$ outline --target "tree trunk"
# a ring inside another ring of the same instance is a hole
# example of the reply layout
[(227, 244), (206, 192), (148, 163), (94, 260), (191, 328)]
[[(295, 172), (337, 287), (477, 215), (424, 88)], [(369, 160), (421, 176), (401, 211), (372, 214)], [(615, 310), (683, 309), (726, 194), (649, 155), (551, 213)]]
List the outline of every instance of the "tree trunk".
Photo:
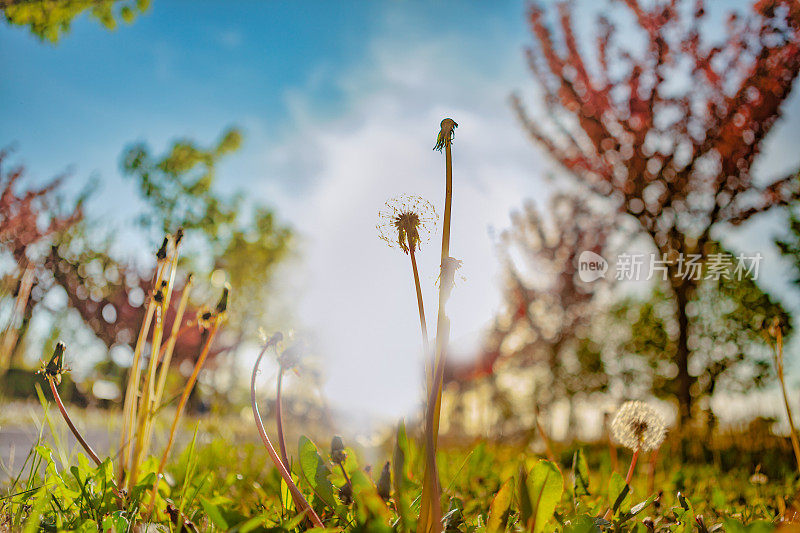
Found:
[(678, 368), (676, 379), (677, 383), (677, 396), (679, 407), (679, 422), (681, 428), (685, 428), (691, 418), (692, 404), (691, 386), (694, 380), (688, 371), (689, 355), (688, 339), (689, 323), (686, 310), (690, 297), (690, 288), (685, 280), (680, 280), (673, 289), (676, 297), (676, 320), (679, 328), (675, 357), (675, 362)]

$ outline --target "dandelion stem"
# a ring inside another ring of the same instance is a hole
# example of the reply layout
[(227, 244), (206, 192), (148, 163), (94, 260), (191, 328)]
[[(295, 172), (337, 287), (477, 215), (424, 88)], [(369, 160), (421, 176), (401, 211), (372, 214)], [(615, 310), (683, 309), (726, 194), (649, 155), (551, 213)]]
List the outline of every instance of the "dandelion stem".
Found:
[(100, 466), (102, 462), (87, 441), (84, 439), (71, 420), (60, 397), (53, 377), (47, 375), (46, 377), (49, 384), (56, 403), (65, 421), (76, 439), (95, 463)]
[(414, 280), (417, 299), (421, 333), (423, 345), (423, 353), (426, 359), (426, 369), (427, 391), (430, 392), (433, 381), (433, 369), (428, 358), (429, 354), (429, 340), (422, 293), (415, 253), (414, 249), (409, 241), (409, 253)]
[[(444, 312), (451, 287), (445, 287), (446, 282), (440, 275), (439, 302), (436, 336), (436, 343), (433, 370), (433, 382), (429, 392), (425, 426), (426, 452), (425, 473), (420, 514), (417, 526), (417, 533), (442, 531), (441, 516), (440, 491), (436, 461), (436, 450), (438, 442), (438, 433), (445, 360), (449, 330), (449, 320)], [(443, 119), (436, 148), (445, 148), (445, 164), (446, 180), (440, 272), (442, 274), (449, 259), (452, 193), (452, 161), (451, 144), (455, 122), (450, 119)]]
[(162, 359), (156, 391), (156, 395), (154, 405), (154, 410), (159, 410), (166, 382), (166, 379), (175, 345), (179, 336), (185, 330), (181, 326), (184, 313), (188, 303), (188, 299), (193, 279), (189, 274), (183, 288), (181, 298), (172, 326), (170, 336), (160, 355)]
[(636, 464), (640, 453), (640, 449), (638, 447), (634, 452), (632, 458), (625, 480), (626, 485), (630, 485)]
[(282, 419), (282, 378), (284, 371), (283, 365), (281, 364), (278, 372), (276, 390), (276, 421), (279, 445), (282, 462), (288, 471), (290, 467), (286, 450)]
[(296, 506), (307, 513), (307, 516), (311, 521), (315, 527), (324, 528), (324, 525), (316, 513), (296, 486), (291, 476), (278, 455), (271, 442), (264, 428), (259, 411), (256, 399), (256, 378), (261, 360), (271, 343), (267, 343), (260, 353), (254, 365), (251, 381), (251, 403), (254, 419), (258, 430), (270, 457), (282, 478), (286, 482)]
[[(133, 361), (128, 378), (123, 409), (123, 425), (120, 437), (120, 449), (119, 478), (122, 483), (128, 465), (129, 453), (129, 445), (133, 437), (134, 423), (136, 419), (136, 406), (139, 389), (141, 356), (150, 328), (152, 318), (156, 308), (156, 301), (151, 296), (149, 300), (144, 320), (140, 329), (134, 351)], [(153, 281), (153, 289), (157, 290), (160, 285), (166, 270), (165, 258), (159, 258)]]
[[(629, 487), (635, 468), (640, 452), (640, 448), (637, 447), (634, 451), (628, 471), (625, 480), (625, 484)], [(612, 513), (612, 507), (609, 507), (603, 517), (606, 520), (610, 520)], [(615, 497), (615, 495), (608, 495), (611, 497)]]
[(210, 329), (206, 334), (206, 339), (203, 348), (192, 373), (184, 388), (177, 407), (170, 431), (167, 443), (161, 459), (152, 490), (151, 499), (149, 507), (151, 512), (154, 506), (158, 483), (165, 468), (181, 416), (198, 377), (200, 371), (208, 355), (211, 345), (224, 318), (221, 314), (217, 314)]
[(345, 468), (343, 462), (338, 462), (338, 464), (340, 468), (346, 483), (348, 485), (352, 487), (352, 484), (348, 474), (347, 473)]
[(655, 474), (657, 462), (658, 455), (660, 449), (655, 449), (650, 454), (650, 461), (648, 473), (648, 493), (650, 494), (654, 493), (655, 485)]

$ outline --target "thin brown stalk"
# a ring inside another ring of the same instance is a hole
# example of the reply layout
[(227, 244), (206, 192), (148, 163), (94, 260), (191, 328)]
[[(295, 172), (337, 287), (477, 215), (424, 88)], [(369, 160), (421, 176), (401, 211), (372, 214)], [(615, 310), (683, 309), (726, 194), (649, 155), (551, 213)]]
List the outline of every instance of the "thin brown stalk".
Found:
[(282, 416), (282, 378), (284, 371), (283, 365), (281, 364), (278, 371), (276, 390), (276, 421), (279, 447), (282, 461), (286, 469), (289, 470), (290, 466), (286, 449), (283, 427)]
[(46, 378), (49, 384), (55, 401), (65, 421), (76, 439), (86, 452), (97, 465), (100, 466), (102, 462), (92, 448), (76, 428), (67, 412), (58, 392), (54, 377), (46, 374)]
[(282, 478), (286, 482), (296, 507), (301, 510), (304, 511), (315, 527), (324, 528), (324, 524), (297, 487), (287, 469), (278, 455), (266, 432), (260, 415), (256, 398), (256, 378), (261, 361), (271, 343), (267, 343), (260, 353), (254, 365), (251, 381), (251, 404), (254, 418), (258, 431), (270, 457)]
[(409, 241), (408, 243), (409, 253), (414, 281), (418, 307), (418, 310), (424, 354), (426, 363), (426, 383), (428, 394), (431, 389), (433, 382), (433, 369), (429, 359), (429, 340), (423, 298), (417, 264), (415, 254), (415, 250), (413, 244)]

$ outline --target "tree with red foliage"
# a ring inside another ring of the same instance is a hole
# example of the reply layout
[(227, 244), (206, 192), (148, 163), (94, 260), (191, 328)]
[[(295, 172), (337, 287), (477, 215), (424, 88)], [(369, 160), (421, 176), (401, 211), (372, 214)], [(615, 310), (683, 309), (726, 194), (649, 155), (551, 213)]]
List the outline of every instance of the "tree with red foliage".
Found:
[[(499, 251), (504, 267), (503, 309), (488, 332), (477, 359), (468, 363), (453, 361), (446, 369), (446, 380), (459, 384), (458, 391), (463, 394), (473, 386), (491, 390), (498, 417), (497, 432), (507, 435), (520, 429), (520, 420), (537, 417), (540, 410), (545, 412), (557, 402), (566, 400), (572, 408), (574, 398), (606, 391), (611, 378), (592, 336), (591, 326), (602, 310), (602, 296), (613, 280), (601, 279), (590, 282), (581, 281), (578, 269), (578, 257), (584, 251), (599, 253), (604, 250), (613, 228), (583, 200), (575, 195), (559, 193), (550, 198), (548, 218), (529, 202), (521, 212), (512, 213), (510, 228), (501, 235)], [(523, 376), (531, 386), (529, 391), (522, 391), (515, 382), (512, 390), (502, 384), (502, 375)]]
[(535, 4), (528, 15), (535, 40), (528, 53), (530, 67), (545, 95), (544, 121), (530, 116), (517, 97), (514, 106), (529, 135), (585, 189), (610, 201), (619, 217), (632, 217), (667, 261), (678, 333), (673, 358), (681, 423), (685, 423), (692, 415), (693, 386), (698, 378), (689, 372), (691, 324), (686, 309), (696, 291), (698, 281), (681, 276), (679, 258), (695, 254), (705, 257), (712, 242), (711, 231), (725, 224), (739, 224), (774, 207), (785, 205), (800, 196), (800, 182), (795, 171), (764, 186), (753, 179), (751, 169), (800, 70), (800, 4), (794, 0), (759, 0), (752, 5), (752, 12), (744, 16), (730, 15), (725, 39), (719, 43), (708, 43), (699, 33), (706, 14), (701, 0), (692, 5), (676, 0), (659, 0), (646, 5), (640, 0), (623, 1), (645, 38), (640, 52), (618, 46), (616, 25), (603, 16), (599, 20), (595, 62), (581, 54), (569, 5), (559, 4), (560, 39), (546, 21), (543, 8)]
[(24, 176), (24, 167), (17, 167), (4, 173), (2, 168), (9, 153), (4, 150), (0, 152), (0, 246), (10, 252), (18, 264), (26, 261), (26, 253), (31, 246), (54, 234), (67, 228), (82, 218), (82, 211), (79, 205), (70, 213), (59, 217), (56, 211), (53, 195), (62, 182), (62, 178), (55, 179), (40, 189), (32, 189), (20, 194), (15, 190), (19, 180)]
[[(134, 346), (141, 326), (145, 318), (147, 299), (154, 289), (151, 275), (143, 274), (135, 267), (116, 261), (107, 254), (84, 245), (70, 246), (71, 237), (68, 233), (59, 245), (52, 246), (44, 264), (53, 281), (66, 292), (69, 306), (77, 311), (86, 325), (109, 349), (117, 344)], [(195, 361), (202, 347), (201, 328), (192, 326), (200, 309), (190, 301), (184, 316), (174, 350), (173, 364), (179, 364), (184, 360)], [(170, 301), (170, 308), (165, 319), (165, 331), (171, 330), (183, 289), (177, 289)], [(212, 359), (227, 348), (216, 342), (208, 356)]]
[(59, 214), (54, 197), (55, 192), (61, 184), (62, 179), (56, 178), (42, 188), (28, 190), (23, 193), (17, 192), (18, 181), (24, 176), (24, 167), (17, 167), (4, 172), (3, 166), (9, 154), (4, 149), (0, 153), (0, 250), (5, 250), (11, 258), (12, 270), (4, 276), (4, 292), (13, 287), (12, 294), (14, 301), (11, 317), (0, 335), (0, 373), (7, 367), (27, 328), (36, 298), (30, 298), (34, 287), (38, 282), (37, 270), (41, 259), (31, 252), (32, 248), (57, 233), (71, 226), (83, 217), (80, 204), (67, 214)]

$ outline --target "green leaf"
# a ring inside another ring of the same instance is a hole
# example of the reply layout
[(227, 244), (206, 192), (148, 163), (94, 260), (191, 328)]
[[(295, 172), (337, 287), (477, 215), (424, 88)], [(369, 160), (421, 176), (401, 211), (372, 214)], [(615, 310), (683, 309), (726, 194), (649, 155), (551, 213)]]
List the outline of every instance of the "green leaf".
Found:
[(573, 459), (573, 491), (575, 496), (589, 495), (589, 482), (590, 484), (588, 464), (585, 455), (582, 449), (578, 449), (575, 453)]
[(507, 526), (508, 517), (510, 513), (511, 504), (513, 499), (513, 480), (509, 479), (502, 485), (490, 504), (486, 527), (486, 529), (489, 533), (500, 532), (504, 532)]
[(201, 497), (200, 501), (203, 508), (210, 521), (219, 528), (223, 530), (229, 530), (229, 525), (223, 517), (222, 514), (217, 506), (209, 500), (203, 497)]
[(50, 495), (46, 489), (42, 488), (37, 494), (30, 512), (29, 517), (25, 523), (24, 533), (33, 533), (39, 530), (39, 526), (41, 522), (41, 515), (45, 508)]
[(517, 491), (519, 502), (519, 508), (521, 521), (526, 525), (532, 516), (531, 500), (528, 489), (527, 478), (528, 476), (523, 463), (520, 467), (517, 482)]
[(775, 530), (775, 526), (771, 523), (767, 521), (755, 521), (745, 526), (744, 524), (737, 520), (732, 518), (727, 518), (724, 522), (725, 525), (724, 530), (728, 533), (768, 533)]
[(587, 515), (580, 515), (569, 522), (564, 529), (564, 533), (601, 533), (601, 529), (597, 525), (594, 517)]
[(392, 477), (394, 493), (394, 499), (397, 505), (400, 520), (401, 530), (406, 531), (412, 531), (415, 526), (415, 521), (411, 507), (411, 492), (412, 484), (406, 473), (405, 465), (407, 457), (409, 457), (409, 443), (406, 432), (404, 421), (401, 420), (398, 426), (397, 435), (393, 455), (392, 466), (393, 470)]
[(331, 472), (327, 464), (322, 458), (313, 442), (305, 436), (301, 436), (299, 440), (299, 456), (301, 471), (305, 480), (313, 490), (314, 494), (328, 506), (335, 510), (334, 488), (330, 480)]
[(623, 513), (630, 511), (632, 503), (632, 496), (630, 492), (630, 487), (625, 483), (625, 479), (618, 473), (614, 471), (609, 482), (609, 490), (608, 494), (612, 509), (615, 514), (618, 512)]
[(125, 511), (115, 511), (110, 515), (105, 517), (102, 522), (103, 531), (114, 533), (125, 533), (128, 529), (128, 523), (125, 517)]
[(630, 513), (631, 516), (635, 516), (650, 505), (656, 498), (656, 495), (651, 495), (650, 497), (636, 505), (631, 508)]
[(559, 469), (554, 463), (544, 460), (540, 460), (529, 473), (525, 482), (529, 504), (530, 516), (527, 521), (528, 529), (534, 533), (541, 533), (552, 518), (556, 507), (561, 498), (563, 491), (563, 477)]
[[(676, 518), (679, 523), (677, 527), (673, 531), (676, 533), (693, 533), (695, 530), (694, 522), (695, 516), (693, 508), (690, 501), (686, 499), (684, 495), (679, 492), (678, 495), (679, 507), (675, 508), (675, 512)], [(726, 531), (736, 531), (734, 530), (730, 530), (726, 529)]]

